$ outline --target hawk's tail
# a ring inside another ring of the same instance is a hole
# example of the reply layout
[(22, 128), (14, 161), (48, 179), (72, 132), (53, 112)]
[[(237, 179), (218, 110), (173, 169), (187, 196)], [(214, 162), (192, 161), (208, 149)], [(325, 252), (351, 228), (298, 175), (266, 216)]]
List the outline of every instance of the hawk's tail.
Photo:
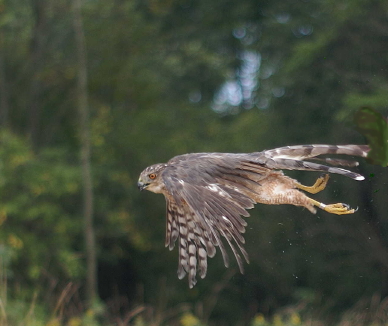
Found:
[(363, 176), (359, 174), (340, 168), (320, 164), (306, 161), (303, 160), (311, 158), (318, 160), (322, 160), (332, 165), (351, 166), (357, 166), (359, 162), (340, 159), (322, 158), (315, 158), (318, 156), (326, 154), (339, 154), (355, 156), (366, 157), (370, 147), (366, 145), (301, 145), (299, 146), (290, 146), (278, 148), (272, 150), (264, 151), (267, 166), (276, 169), (304, 170), (319, 171), (340, 174), (356, 180), (364, 180)]
[(265, 151), (266, 157), (277, 159), (282, 158), (302, 160), (315, 157), (326, 154), (335, 154), (333, 155), (341, 154), (355, 156), (366, 157), (368, 152), (370, 149), (368, 145), (298, 145), (296, 146), (290, 146), (282, 147), (271, 150)]

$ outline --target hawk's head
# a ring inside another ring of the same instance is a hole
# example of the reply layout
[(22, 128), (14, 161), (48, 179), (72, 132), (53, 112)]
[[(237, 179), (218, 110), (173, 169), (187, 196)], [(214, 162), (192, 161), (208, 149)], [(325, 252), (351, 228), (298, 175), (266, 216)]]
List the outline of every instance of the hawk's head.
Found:
[(161, 177), (161, 174), (167, 165), (159, 163), (148, 167), (144, 170), (141, 173), (137, 184), (140, 191), (146, 189), (155, 193), (161, 193), (164, 189), (164, 183)]

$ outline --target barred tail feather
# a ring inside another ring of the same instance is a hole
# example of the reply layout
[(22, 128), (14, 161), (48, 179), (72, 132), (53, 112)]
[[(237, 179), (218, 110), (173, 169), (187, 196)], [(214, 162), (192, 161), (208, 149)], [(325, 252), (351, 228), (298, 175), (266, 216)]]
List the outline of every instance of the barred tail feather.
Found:
[(262, 152), (258, 154), (256, 161), (264, 163), (266, 167), (274, 169), (321, 171), (343, 175), (351, 178), (355, 180), (365, 180), (362, 175), (340, 168), (304, 161), (305, 159), (320, 160), (332, 165), (351, 167), (357, 166), (358, 162), (341, 159), (321, 158), (317, 156), (324, 155), (338, 155), (349, 155), (353, 156), (366, 157), (370, 148), (366, 145), (324, 145), (319, 144), (315, 145), (308, 145), (288, 146)]
[(349, 160), (333, 158), (311, 158), (311, 160), (325, 162), (331, 165), (336, 166), (342, 166), (351, 167), (355, 167), (359, 165), (359, 162), (353, 160)]
[(285, 159), (273, 159), (274, 164), (274, 169), (304, 170), (317, 171), (321, 171), (325, 172), (338, 174), (360, 181), (365, 179), (365, 177), (357, 173), (347, 170), (340, 168), (335, 167), (331, 167), (324, 165), (305, 161), (301, 161)]
[(369, 150), (369, 145), (325, 145), (317, 144), (315, 145), (305, 145), (289, 146), (278, 148), (271, 150), (265, 151), (266, 157), (275, 159), (282, 158), (295, 159), (302, 160), (326, 154), (339, 154), (366, 157)]

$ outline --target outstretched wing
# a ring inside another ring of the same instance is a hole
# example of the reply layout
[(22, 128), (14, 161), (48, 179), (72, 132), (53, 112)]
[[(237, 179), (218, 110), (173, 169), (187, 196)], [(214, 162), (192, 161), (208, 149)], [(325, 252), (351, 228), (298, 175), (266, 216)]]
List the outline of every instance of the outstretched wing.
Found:
[(257, 182), (267, 170), (259, 167), (257, 171), (246, 171), (238, 169), (239, 161), (233, 154), (192, 154), (191, 158), (169, 165), (163, 172), (163, 180), (166, 188), (167, 212), (166, 246), (172, 249), (176, 240), (178, 240), (179, 248), (179, 256), (178, 277), (183, 278), (187, 272), (189, 276), (189, 286), (193, 287), (196, 282), (196, 269), (198, 261), (198, 270), (201, 278), (206, 277), (207, 265), (207, 256), (214, 257), (216, 245), (220, 248), (225, 266), (229, 266), (229, 259), (222, 238), (228, 242), (236, 258), (241, 272), (243, 273), (243, 263), (241, 254), (248, 263), (248, 255), (243, 246), (245, 241), (242, 235), (245, 231), (246, 222), (241, 216), (250, 216), (246, 210), (253, 207), (254, 201), (249, 196), (250, 188), (260, 186)]

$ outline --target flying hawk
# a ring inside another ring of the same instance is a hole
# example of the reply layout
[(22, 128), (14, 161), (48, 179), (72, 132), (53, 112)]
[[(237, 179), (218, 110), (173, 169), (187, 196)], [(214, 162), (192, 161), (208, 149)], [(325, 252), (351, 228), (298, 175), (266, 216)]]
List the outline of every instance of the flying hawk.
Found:
[(366, 157), (369, 150), (368, 145), (302, 145), (298, 146), (290, 146), (250, 153), (195, 153), (176, 156), (166, 163), (156, 164), (146, 168), (140, 175), (137, 186), (141, 190), (146, 189), (155, 193), (162, 193), (165, 197), (167, 205), (166, 247), (172, 250), (177, 240), (179, 244), (179, 253), (178, 276), (180, 280), (188, 273), (189, 288), (192, 288), (196, 283), (197, 268), (201, 278), (205, 278), (207, 271), (207, 256), (212, 257), (216, 254), (216, 245), (220, 248), (225, 266), (228, 267), (229, 261), (222, 239), (226, 240), (235, 255), (241, 273), (243, 273), (243, 261), (239, 252), (249, 263), (247, 251), (243, 248), (245, 241), (243, 235), (247, 223), (241, 216), (248, 217), (247, 209), (252, 209), (255, 203), (270, 204), (290, 204), (307, 208), (311, 213), (316, 213), (316, 207), (333, 214), (351, 214), (356, 212), (346, 204), (340, 203), (326, 205), (306, 196), (301, 190), (314, 194), (324, 189), (329, 179), (328, 173), (319, 177), (313, 186), (304, 186), (296, 180), (284, 175), (281, 169), (318, 171), (340, 174), (356, 180), (365, 180), (362, 175), (341, 168), (305, 161), (305, 159), (321, 160), (332, 165), (340, 165), (350, 167), (357, 166), (358, 162), (341, 159), (316, 158), (324, 154), (340, 154)]

